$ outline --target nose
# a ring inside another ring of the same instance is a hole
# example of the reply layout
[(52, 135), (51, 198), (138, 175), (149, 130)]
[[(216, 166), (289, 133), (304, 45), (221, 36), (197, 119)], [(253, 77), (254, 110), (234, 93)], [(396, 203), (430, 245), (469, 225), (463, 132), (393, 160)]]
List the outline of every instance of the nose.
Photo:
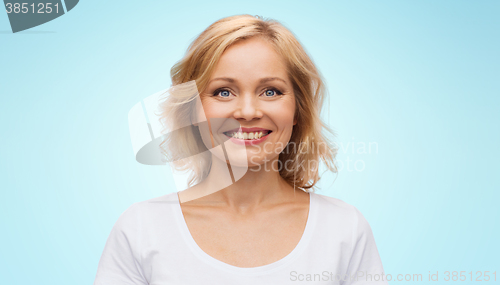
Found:
[(254, 96), (249, 94), (248, 96), (241, 96), (238, 98), (237, 107), (234, 113), (235, 120), (242, 119), (248, 121), (261, 118), (263, 116), (263, 112), (260, 108), (259, 99)]

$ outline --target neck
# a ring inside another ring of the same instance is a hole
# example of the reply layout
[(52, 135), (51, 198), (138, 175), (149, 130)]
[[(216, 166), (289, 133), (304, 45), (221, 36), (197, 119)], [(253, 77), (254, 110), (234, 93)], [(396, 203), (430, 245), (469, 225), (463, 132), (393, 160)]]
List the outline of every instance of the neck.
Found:
[[(247, 172), (241, 178), (230, 185), (219, 191), (222, 199), (230, 206), (238, 208), (243, 208), (255, 206), (269, 202), (278, 199), (284, 195), (286, 191), (290, 191), (290, 187), (279, 174), (277, 164), (278, 160), (276, 160), (267, 162), (261, 165), (248, 168)], [(239, 169), (233, 165), (232, 167), (233, 173), (238, 173)]]
[(200, 183), (183, 192), (184, 202), (204, 197), (205, 202), (209, 201), (213, 203), (222, 204), (241, 212), (248, 211), (260, 206), (282, 202), (293, 197), (296, 191), (303, 191), (292, 187), (280, 176), (278, 169), (278, 158), (272, 161), (268, 161), (261, 165), (250, 167), (239, 167), (232, 164), (230, 168), (233, 175), (230, 175), (227, 163), (213, 156), (209, 175)]

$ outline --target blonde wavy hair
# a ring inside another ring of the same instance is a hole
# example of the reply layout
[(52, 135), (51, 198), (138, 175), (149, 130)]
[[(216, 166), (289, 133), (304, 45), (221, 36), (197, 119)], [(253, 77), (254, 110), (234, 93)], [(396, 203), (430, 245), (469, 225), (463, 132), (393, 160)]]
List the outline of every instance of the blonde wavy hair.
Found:
[[(182, 84), (194, 80), (199, 91), (203, 93), (216, 66), (224, 51), (234, 43), (257, 36), (268, 40), (284, 59), (293, 85), (296, 101), (296, 110), (295, 117), (297, 124), (293, 126), (292, 134), (288, 146), (278, 155), (282, 166), (291, 161), (293, 166), (291, 170), (286, 167), (280, 170), (281, 177), (288, 183), (305, 191), (314, 191), (314, 187), (320, 178), (319, 171), (319, 161), (323, 161), (329, 171), (337, 173), (335, 162), (337, 148), (333, 146), (329, 136), (336, 136), (333, 132), (321, 119), (320, 115), (326, 91), (321, 75), (299, 42), (290, 31), (277, 21), (249, 15), (237, 15), (218, 20), (201, 33), (189, 47), (184, 57), (171, 68), (172, 89), (160, 105), (162, 123), (166, 128), (176, 129), (176, 126), (185, 125), (185, 118), (193, 114), (195, 98), (199, 96), (196, 89)], [(211, 154), (202, 142), (198, 127), (191, 125), (165, 135), (160, 147), (167, 160), (173, 163), (176, 170), (188, 170), (192, 172), (187, 185), (191, 186), (205, 179), (210, 171), (211, 161)], [(196, 154), (200, 154), (203, 158), (191, 158)], [(312, 162), (317, 167), (310, 167)]]

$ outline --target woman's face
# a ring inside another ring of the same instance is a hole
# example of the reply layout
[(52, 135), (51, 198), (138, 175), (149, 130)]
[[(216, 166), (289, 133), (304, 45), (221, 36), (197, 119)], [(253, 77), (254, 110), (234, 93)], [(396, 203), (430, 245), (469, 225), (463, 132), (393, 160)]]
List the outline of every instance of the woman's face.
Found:
[[(217, 141), (223, 141), (227, 154), (249, 167), (260, 165), (268, 161), (274, 160), (289, 142), (294, 124), (295, 104), (295, 97), (291, 80), (288, 75), (286, 66), (281, 55), (276, 52), (271, 44), (262, 38), (251, 38), (236, 43), (228, 48), (221, 57), (211, 77), (207, 87), (200, 95), (202, 104), (206, 118), (211, 121), (211, 138)], [(223, 160), (225, 156), (215, 155)]]

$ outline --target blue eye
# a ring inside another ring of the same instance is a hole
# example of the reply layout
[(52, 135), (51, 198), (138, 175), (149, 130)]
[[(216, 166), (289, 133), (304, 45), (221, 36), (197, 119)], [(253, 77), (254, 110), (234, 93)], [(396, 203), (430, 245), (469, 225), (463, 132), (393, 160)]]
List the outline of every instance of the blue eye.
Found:
[(265, 97), (273, 97), (279, 95), (283, 95), (283, 93), (278, 90), (273, 88), (274, 89), (269, 89), (264, 92)]
[(269, 97), (274, 96), (276, 92), (273, 90), (266, 90), (265, 95)]
[(230, 97), (231, 94), (230, 91), (226, 90), (218, 90), (213, 93), (215, 94), (213, 95), (222, 97), (226, 98)]

